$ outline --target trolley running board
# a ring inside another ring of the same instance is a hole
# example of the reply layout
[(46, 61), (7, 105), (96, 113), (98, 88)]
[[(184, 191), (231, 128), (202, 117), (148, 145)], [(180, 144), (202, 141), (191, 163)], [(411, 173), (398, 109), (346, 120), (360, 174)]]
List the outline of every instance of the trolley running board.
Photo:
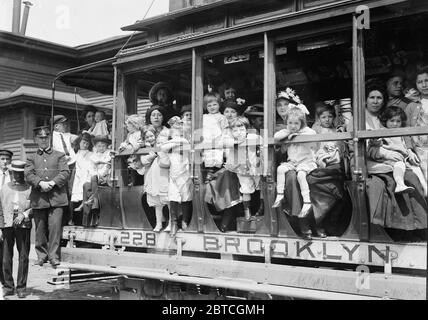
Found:
[(63, 267), (99, 273), (104, 273), (146, 279), (156, 279), (170, 282), (189, 283), (218, 288), (232, 289), (307, 299), (378, 299), (382, 298), (393, 299), (425, 299), (426, 291), (426, 278), (413, 276), (378, 273), (361, 274), (361, 270), (338, 270), (304, 267), (226, 260), (144, 253), (124, 252), (96, 249), (64, 248), (62, 252)]
[(104, 273), (94, 272), (78, 270), (66, 268), (64, 268), (62, 264), (57, 270), (57, 275), (51, 278), (53, 279), (46, 282), (52, 285), (63, 285), (95, 281), (110, 280), (118, 279), (120, 277), (112, 274)]

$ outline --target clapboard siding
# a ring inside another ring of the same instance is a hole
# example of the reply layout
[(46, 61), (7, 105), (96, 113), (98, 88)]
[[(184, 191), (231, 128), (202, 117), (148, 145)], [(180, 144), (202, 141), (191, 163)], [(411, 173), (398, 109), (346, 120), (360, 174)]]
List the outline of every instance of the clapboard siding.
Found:
[(4, 143), (4, 142), (17, 140), (23, 138), (23, 116), (21, 111), (17, 112), (1, 115), (0, 128), (0, 143)]
[[(55, 77), (55, 74), (50, 75), (48, 74), (39, 73), (12, 67), (13, 66), (4, 66), (0, 65), (0, 91), (14, 91), (19, 87), (24, 85), (29, 86), (46, 89), (50, 89), (53, 81)], [(68, 92), (74, 92), (74, 87), (68, 87), (59, 80), (56, 84), (57, 90)]]
[(13, 160), (24, 160), (26, 159), (24, 155), (22, 139), (18, 139), (14, 140), (11, 140), (7, 142), (3, 143), (0, 143), (0, 149), (4, 149), (9, 150), (13, 152)]

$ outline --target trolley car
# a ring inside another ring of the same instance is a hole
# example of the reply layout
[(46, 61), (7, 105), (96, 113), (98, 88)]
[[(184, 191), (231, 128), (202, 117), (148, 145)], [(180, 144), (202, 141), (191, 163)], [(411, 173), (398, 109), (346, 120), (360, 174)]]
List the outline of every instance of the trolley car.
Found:
[[(428, 135), (426, 127), (365, 131), (365, 81), (367, 77), (387, 73), (396, 57), (410, 60), (428, 53), (425, 34), (428, 30), (428, 5), (422, 0), (342, 0), (233, 1), (223, 0), (174, 11), (162, 16), (139, 21), (123, 30), (146, 32), (148, 43), (122, 50), (113, 58), (65, 71), (56, 77), (71, 85), (92, 88), (112, 81), (99, 70), (114, 69), (113, 149), (125, 139), (124, 121), (127, 115), (137, 113), (138, 101), (147, 98), (150, 87), (154, 82), (163, 81), (173, 84), (178, 105), (192, 103), (192, 132), (202, 128), (202, 100), (207, 86), (234, 79), (245, 100), (264, 105), (263, 153), (265, 158), (261, 188), (264, 200), (264, 215), (253, 219), (245, 232), (220, 232), (210, 209), (204, 199), (206, 186), (203, 181), (200, 151), (205, 147), (195, 134), (191, 143), (192, 160), (191, 168), (194, 190), (192, 219), (186, 231), (180, 230), (172, 239), (167, 232), (155, 233), (143, 194), (143, 185), (129, 185), (129, 173), (124, 160), (130, 153), (117, 153), (114, 159), (112, 178), (113, 187), (99, 187), (100, 209), (99, 223), (96, 227), (66, 226), (63, 230), (62, 262), (67, 268), (125, 275), (122, 285), (123, 295), (132, 287), (137, 298), (195, 299), (199, 297), (216, 299), (234, 296), (249, 298), (290, 297), (317, 299), (426, 299), (427, 242), (394, 242), (382, 227), (371, 223), (366, 196), (367, 172), (365, 154), (366, 140), (381, 137)], [(272, 208), (275, 197), (275, 154), (274, 150), (275, 100), (277, 89), (293, 86), (310, 110), (314, 101), (351, 98), (355, 131), (296, 138), (296, 142), (343, 141), (353, 144), (355, 150), (346, 184), (351, 200), (348, 223), (342, 233), (334, 237), (302, 239), (282, 210)], [(148, 153), (150, 149), (140, 149), (137, 154)], [(396, 46), (387, 46), (390, 39)], [(98, 81), (91, 81), (92, 74)]]

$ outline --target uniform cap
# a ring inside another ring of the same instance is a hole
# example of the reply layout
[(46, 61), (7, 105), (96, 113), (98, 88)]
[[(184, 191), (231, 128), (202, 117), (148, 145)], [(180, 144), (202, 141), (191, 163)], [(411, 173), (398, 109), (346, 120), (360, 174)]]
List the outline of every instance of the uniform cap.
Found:
[(0, 150), (0, 155), (10, 156), (9, 157), (11, 158), (13, 156), (13, 152), (8, 150)]
[(48, 137), (50, 134), (50, 127), (48, 126), (41, 126), (33, 129), (34, 135), (36, 137)]

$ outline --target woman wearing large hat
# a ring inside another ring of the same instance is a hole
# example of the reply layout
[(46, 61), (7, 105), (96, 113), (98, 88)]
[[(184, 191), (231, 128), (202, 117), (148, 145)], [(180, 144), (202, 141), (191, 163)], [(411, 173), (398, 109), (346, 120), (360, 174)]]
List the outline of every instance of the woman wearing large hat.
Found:
[(171, 117), (180, 115), (180, 112), (174, 106), (174, 95), (172, 87), (168, 83), (164, 82), (159, 82), (154, 84), (149, 93), (149, 98), (153, 105), (164, 107), (166, 109), (167, 113), (165, 121), (168, 121)]

